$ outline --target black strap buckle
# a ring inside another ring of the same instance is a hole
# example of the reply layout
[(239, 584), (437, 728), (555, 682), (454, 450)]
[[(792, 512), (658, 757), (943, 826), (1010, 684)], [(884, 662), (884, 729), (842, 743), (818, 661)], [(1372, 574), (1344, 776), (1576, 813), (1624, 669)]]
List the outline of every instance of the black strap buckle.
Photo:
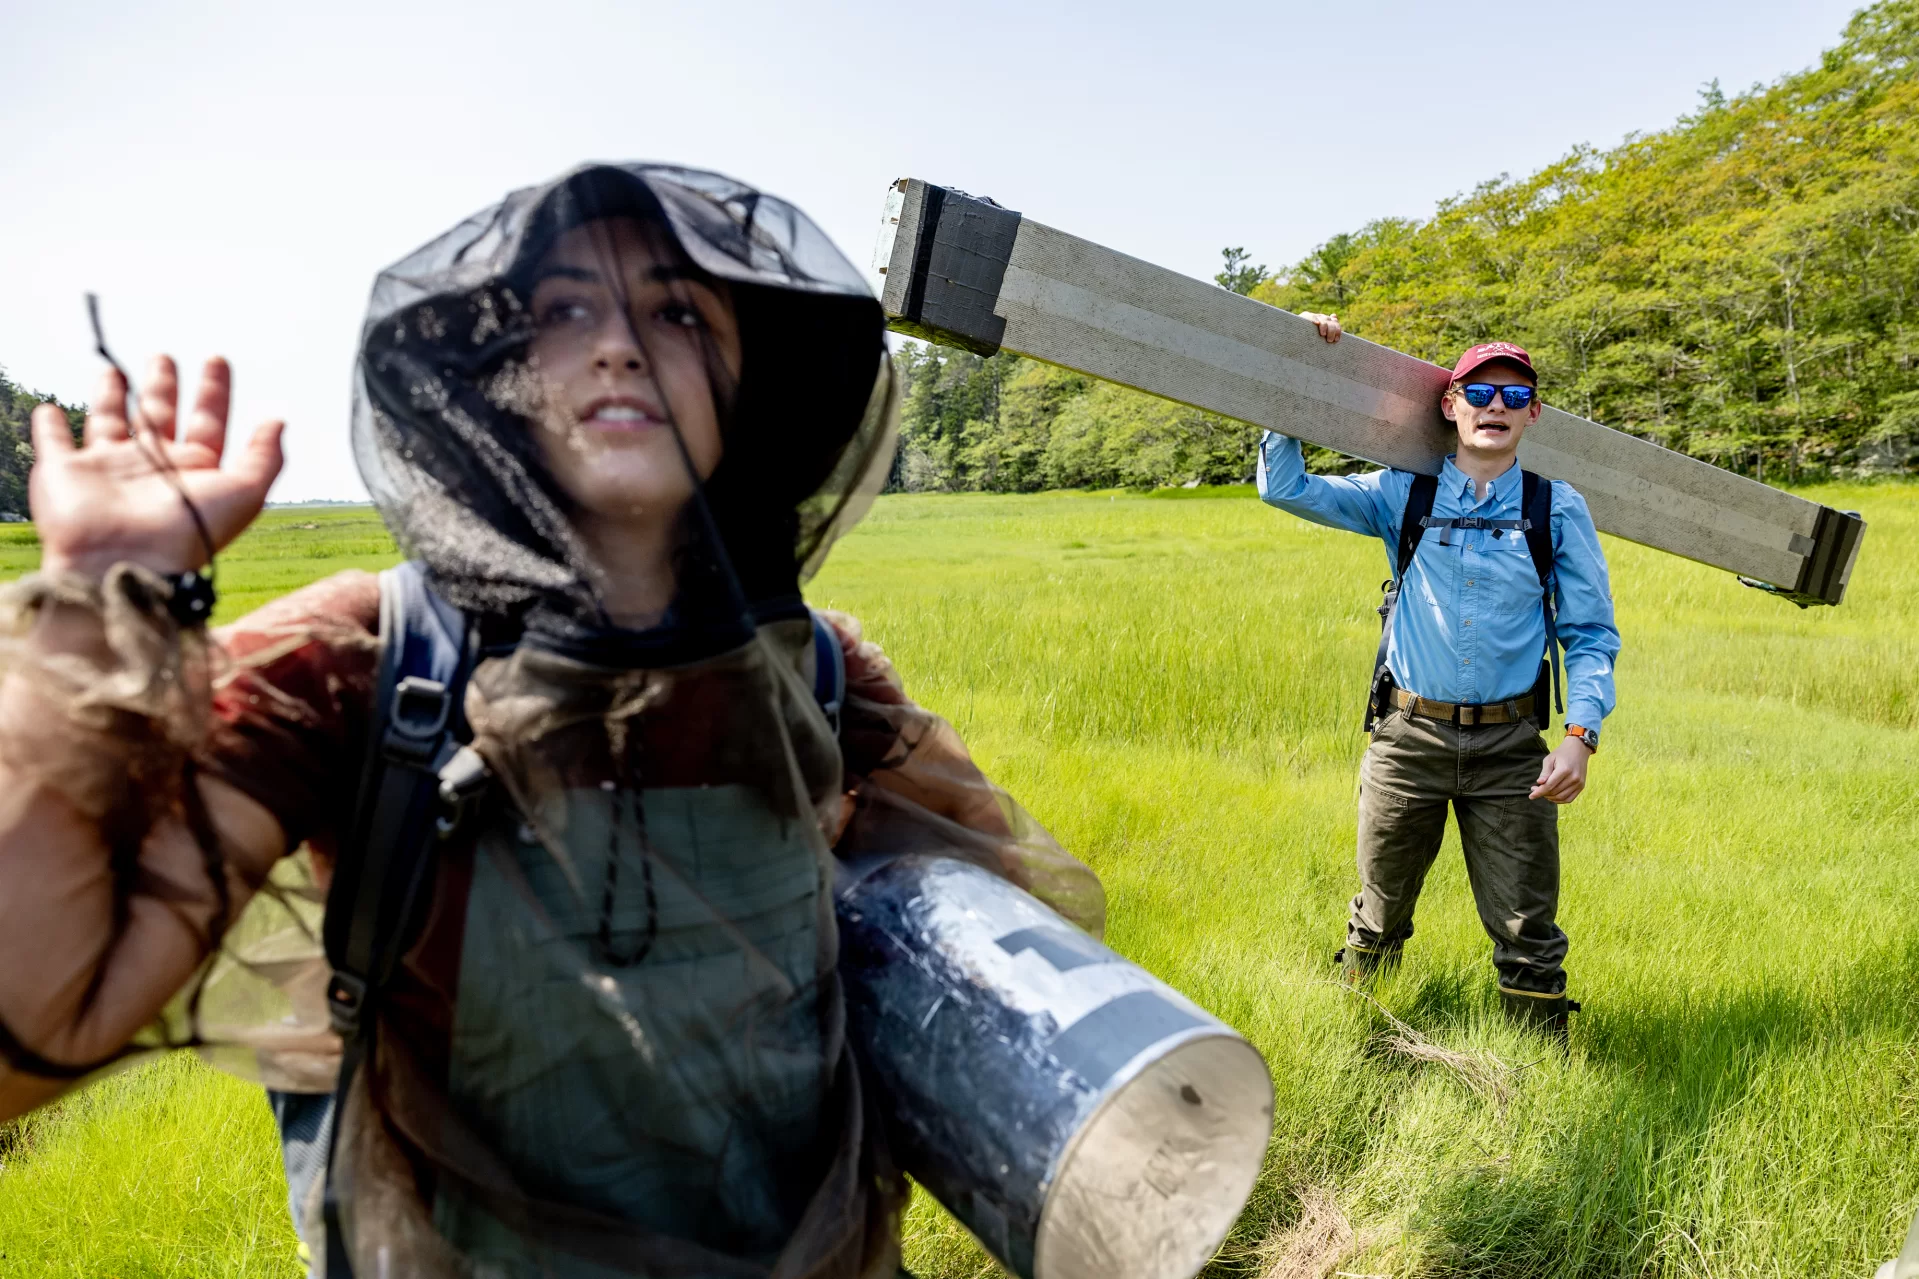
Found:
[(417, 676), (408, 676), (399, 682), (393, 692), (387, 727), (382, 740), (383, 753), (394, 762), (417, 765), (429, 762), (436, 753), (451, 712), (451, 695), (445, 683)]

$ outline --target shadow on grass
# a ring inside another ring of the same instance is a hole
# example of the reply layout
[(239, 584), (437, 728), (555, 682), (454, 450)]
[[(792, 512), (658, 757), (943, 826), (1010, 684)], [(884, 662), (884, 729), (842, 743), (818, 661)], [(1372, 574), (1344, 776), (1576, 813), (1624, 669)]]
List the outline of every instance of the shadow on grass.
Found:
[[(1804, 1052), (1919, 1037), (1919, 932), (1860, 954), (1842, 973), (1813, 975), (1803, 987), (1766, 988), (1688, 1003), (1677, 1010), (1605, 1006), (1577, 1035), (1575, 1053), (1605, 1074), (1600, 1103), (1569, 1112), (1573, 1122), (1522, 1172), (1489, 1165), (1466, 1170), (1435, 1185), (1408, 1222), (1431, 1272), (1459, 1276), (1590, 1276), (1653, 1273), (1719, 1273), (1701, 1204), (1728, 1192), (1721, 1185), (1708, 1189), (1693, 1162), (1707, 1156), (1709, 1140), (1730, 1112), (1747, 1101), (1761, 1076)], [(1460, 992), (1432, 982), (1419, 993), (1434, 1012), (1461, 1010)]]
[[(1749, 1098), (1762, 1076), (1810, 1050), (1844, 1054), (1847, 1045), (1919, 1041), (1919, 930), (1858, 954), (1843, 970), (1810, 974), (1803, 986), (1763, 988), (1651, 1007), (1604, 1003), (1576, 1019), (1572, 1061), (1560, 1081), (1583, 1092), (1580, 1098), (1534, 1097), (1511, 1112), (1507, 1153), (1445, 1168), (1414, 1195), (1404, 1230), (1417, 1251), (1418, 1273), (1454, 1276), (1560, 1277), (1722, 1272), (1707, 1256), (1715, 1244), (1697, 1214), (1716, 1188), (1698, 1168), (1716, 1129)], [(1204, 1273), (1211, 1279), (1260, 1274), (1260, 1242), (1296, 1227), (1314, 1194), (1361, 1177), (1389, 1139), (1396, 1109), (1416, 1093), (1409, 1082), (1428, 1066), (1374, 1048), (1384, 1017), (1368, 1012), (1353, 1024), (1363, 1035), (1337, 1091), (1351, 1118), (1309, 1164), (1279, 1149), (1221, 1256)], [(1388, 992), (1393, 1012), (1428, 1033), (1457, 1033), (1498, 1012), (1482, 970), (1422, 973)]]
[(0, 1172), (8, 1166), (28, 1157), (43, 1140), (45, 1129), (63, 1107), (64, 1099), (53, 1101), (26, 1115), (13, 1120), (0, 1122)]

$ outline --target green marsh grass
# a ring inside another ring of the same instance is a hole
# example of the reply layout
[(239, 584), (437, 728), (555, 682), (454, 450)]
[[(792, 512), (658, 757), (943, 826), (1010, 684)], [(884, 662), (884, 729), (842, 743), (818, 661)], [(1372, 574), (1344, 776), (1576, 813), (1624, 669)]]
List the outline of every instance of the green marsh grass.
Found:
[(273, 1123), (260, 1090), (178, 1056), (109, 1078), (7, 1128), (0, 1137), (0, 1275), (97, 1279), (175, 1276), (197, 1279), (247, 1279), (299, 1275)]
[[(984, 764), (1107, 881), (1112, 943), (1242, 1028), (1269, 1057), (1279, 1089), (1275, 1133), (1262, 1182), (1213, 1273), (1541, 1276), (1861, 1276), (1891, 1253), (1919, 1204), (1919, 783), (1919, 603), (1919, 486), (1828, 486), (1807, 494), (1872, 522), (1846, 606), (1802, 612), (1705, 567), (1609, 541), (1621, 628), (1620, 698), (1586, 795), (1562, 814), (1564, 905), (1576, 1014), (1569, 1058), (1501, 1024), (1487, 955), (1452, 836), (1430, 880), (1404, 966), (1374, 990), (1384, 1007), (1444, 1048), (1512, 1063), (1510, 1102), (1486, 1102), (1449, 1070), (1382, 1049), (1383, 1016), (1328, 980), (1350, 894), (1360, 697), (1376, 634), (1383, 547), (1279, 516), (1238, 491), (886, 498), (831, 559), (811, 598), (856, 613), (898, 663), (914, 696), (953, 719)], [(64, 1104), (0, 1159), (0, 1275), (294, 1275), (265, 1109), (257, 1093), (189, 1063), (166, 1063)], [(223, 560), (223, 616), (335, 569), (390, 563), (393, 551), (369, 511), (274, 511)], [(960, 1229), (923, 1198), (908, 1217), (908, 1264), (926, 1279), (994, 1273)], [(0, 572), (31, 566), (31, 529), (0, 528)], [(1300, 1219), (1340, 1215), (1351, 1244), (1314, 1249)]]

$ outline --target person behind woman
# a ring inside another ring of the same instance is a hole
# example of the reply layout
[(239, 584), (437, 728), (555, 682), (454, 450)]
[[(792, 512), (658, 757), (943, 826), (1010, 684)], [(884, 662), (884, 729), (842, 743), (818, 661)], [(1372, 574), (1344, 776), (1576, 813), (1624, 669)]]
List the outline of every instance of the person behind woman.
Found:
[[(593, 166), (511, 196), (382, 273), (362, 336), (354, 422), (355, 453), (381, 515), (434, 594), (478, 638), (455, 718), (494, 781), (474, 815), (436, 847), (392, 977), (370, 1008), (370, 1051), (344, 1096), (332, 1157), (335, 1229), (321, 1229), (317, 1194), (296, 1205), (318, 1274), (881, 1276), (897, 1267), (901, 1189), (845, 1043), (831, 898), (833, 856), (911, 849), (968, 857), (1030, 888), (1097, 933), (1104, 915), (1098, 882), (977, 772), (951, 728), (909, 701), (882, 653), (834, 617), (849, 678), (838, 738), (813, 697), (814, 628), (799, 587), (886, 477), (897, 405), (878, 304), (830, 242), (795, 208), (721, 176), (659, 165)], [(137, 1051), (188, 1044), (296, 1093), (331, 1089), (340, 1045), (325, 1029), (325, 968), (305, 906), (359, 850), (349, 824), (379, 733), (381, 588), (370, 575), (346, 572), (292, 593), (212, 637), (192, 624), (188, 575), (252, 522), (281, 463), (277, 423), (222, 471), (229, 374), (212, 361), (187, 422), (177, 425), (175, 370), (161, 359), (134, 416), (121, 378), (107, 378), (76, 450), (50, 410), (36, 414), (33, 502), (43, 548), (41, 573), (13, 588), (0, 729), (0, 1118), (18, 1114)]]

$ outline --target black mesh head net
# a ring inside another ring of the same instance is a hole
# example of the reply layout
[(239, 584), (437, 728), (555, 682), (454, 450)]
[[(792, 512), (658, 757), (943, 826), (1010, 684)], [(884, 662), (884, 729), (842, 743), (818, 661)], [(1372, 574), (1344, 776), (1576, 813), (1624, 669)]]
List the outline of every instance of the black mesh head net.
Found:
[[(801, 580), (883, 484), (893, 442), (893, 394), (881, 312), (863, 279), (817, 228), (793, 206), (714, 173), (638, 164), (586, 166), (549, 185), (517, 192), (381, 273), (370, 306), (356, 391), (354, 445), (364, 478), (389, 527), (447, 600), (465, 609), (561, 630), (598, 631), (645, 618), (621, 615), (620, 563), (634, 551), (621, 543), (653, 515), (672, 524), (677, 643), (720, 643), (742, 612), (764, 617), (791, 608)], [(675, 452), (699, 474), (663, 464)], [(704, 500), (680, 500), (693, 479)]]

